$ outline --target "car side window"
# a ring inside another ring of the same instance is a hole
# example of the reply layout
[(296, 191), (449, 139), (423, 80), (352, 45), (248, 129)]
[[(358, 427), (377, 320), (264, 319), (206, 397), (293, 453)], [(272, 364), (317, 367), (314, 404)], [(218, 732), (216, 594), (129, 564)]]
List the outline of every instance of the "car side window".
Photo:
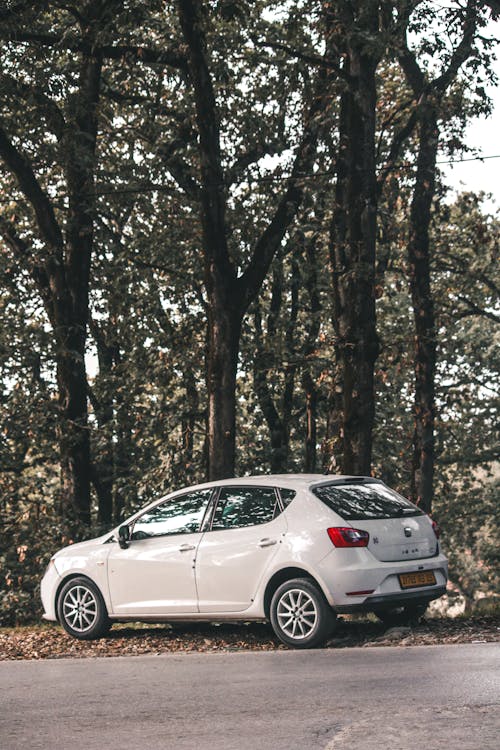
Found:
[(266, 523), (272, 520), (280, 511), (276, 494), (274, 488), (266, 487), (223, 487), (220, 492), (212, 523), (212, 530), (238, 528)]
[(296, 495), (296, 491), (291, 489), (279, 488), (279, 492), (281, 497), (282, 502), (285, 508), (289, 505)]
[(212, 494), (213, 489), (206, 489), (192, 492), (169, 500), (153, 508), (141, 516), (135, 521), (131, 539), (136, 540), (152, 537), (199, 532), (205, 512)]

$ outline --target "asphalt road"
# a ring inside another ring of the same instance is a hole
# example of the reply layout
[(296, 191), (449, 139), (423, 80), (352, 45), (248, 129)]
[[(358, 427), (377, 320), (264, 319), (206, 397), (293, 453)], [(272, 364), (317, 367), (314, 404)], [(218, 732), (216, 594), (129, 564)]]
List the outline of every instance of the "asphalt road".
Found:
[(448, 646), (379, 648), (298, 652), (293, 651), (199, 654), (22, 662), (0, 662), (0, 750), (37, 749), (126, 750), (330, 750), (369, 748), (373, 750), (409, 750), (420, 746), (430, 750), (497, 750), (500, 746), (500, 648), (496, 643)]

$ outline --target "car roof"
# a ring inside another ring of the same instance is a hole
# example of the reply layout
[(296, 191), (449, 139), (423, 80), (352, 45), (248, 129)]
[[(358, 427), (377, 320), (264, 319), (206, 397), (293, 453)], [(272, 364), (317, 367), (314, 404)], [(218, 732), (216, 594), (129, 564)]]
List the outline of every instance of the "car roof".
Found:
[[(329, 474), (297, 474), (265, 474), (228, 478), (205, 483), (196, 486), (196, 488), (216, 487), (219, 486), (249, 485), (276, 486), (297, 489), (307, 489), (311, 487), (326, 484), (357, 484), (369, 482), (376, 483), (380, 483), (380, 480), (366, 476), (360, 476)], [(186, 487), (184, 490), (189, 489), (195, 489)]]

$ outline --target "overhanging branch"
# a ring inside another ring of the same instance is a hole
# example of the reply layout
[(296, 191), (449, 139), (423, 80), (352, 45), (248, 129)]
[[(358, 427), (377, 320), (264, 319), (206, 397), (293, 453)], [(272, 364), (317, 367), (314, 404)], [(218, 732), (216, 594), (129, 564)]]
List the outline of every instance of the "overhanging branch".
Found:
[(186, 57), (175, 49), (158, 49), (146, 46), (136, 45), (97, 45), (86, 39), (82, 39), (69, 35), (59, 35), (54, 33), (36, 32), (5, 31), (0, 33), (0, 39), (4, 42), (8, 42), (16, 44), (31, 44), (54, 48), (59, 47), (70, 51), (79, 52), (89, 55), (99, 54), (103, 59), (119, 59), (128, 58), (137, 63), (142, 63), (146, 65), (161, 65), (168, 66), (186, 73), (188, 69)]
[(62, 252), (63, 240), (61, 230), (57, 221), (51, 201), (40, 185), (29, 161), (26, 156), (13, 145), (6, 132), (0, 125), (0, 156), (17, 180), (21, 190), (33, 207), (37, 218), (37, 222), (43, 239), (51, 248)]

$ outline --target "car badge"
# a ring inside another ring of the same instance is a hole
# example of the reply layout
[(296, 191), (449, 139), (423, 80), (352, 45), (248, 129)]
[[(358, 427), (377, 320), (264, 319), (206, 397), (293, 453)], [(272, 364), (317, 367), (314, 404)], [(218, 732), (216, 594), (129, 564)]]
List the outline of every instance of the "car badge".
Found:
[(412, 533), (412, 532), (411, 528), (407, 527), (404, 528), (404, 533), (406, 537), (411, 537)]
[(378, 545), (379, 541), (378, 537), (374, 536), (376, 537), (373, 537), (373, 543)]

